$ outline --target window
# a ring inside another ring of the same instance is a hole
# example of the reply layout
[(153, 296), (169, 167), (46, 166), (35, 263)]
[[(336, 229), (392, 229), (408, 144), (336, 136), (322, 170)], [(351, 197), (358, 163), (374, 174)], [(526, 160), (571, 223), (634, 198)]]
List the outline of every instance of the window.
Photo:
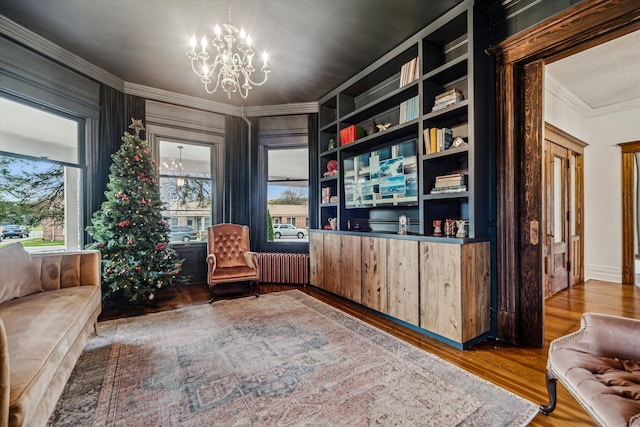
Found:
[(0, 225), (21, 225), (27, 227), (27, 237), (21, 237), (23, 244), (31, 251), (76, 250), (82, 247), (81, 231), (84, 227), (81, 220), (82, 204), (81, 190), (84, 162), (81, 155), (83, 144), (84, 120), (66, 116), (62, 113), (46, 110), (0, 97), (0, 169), (6, 173), (0, 174), (0, 203), (4, 206), (0, 211)]
[[(293, 148), (269, 148), (267, 152), (268, 163), (267, 196), (267, 208), (274, 224), (284, 223), (293, 225), (300, 224), (306, 224), (308, 220), (308, 150), (306, 146)], [(294, 234), (286, 238), (297, 239), (297, 235)], [(308, 233), (305, 233), (304, 242), (308, 241)]]
[[(165, 208), (164, 215), (169, 218), (172, 229), (171, 241), (178, 241), (187, 242), (193, 240), (201, 241), (206, 239), (206, 229), (212, 222), (212, 174), (211, 165), (212, 149), (210, 145), (172, 141), (160, 139), (159, 147), (160, 193)], [(190, 226), (196, 234), (191, 234), (188, 238), (173, 232), (174, 227)]]

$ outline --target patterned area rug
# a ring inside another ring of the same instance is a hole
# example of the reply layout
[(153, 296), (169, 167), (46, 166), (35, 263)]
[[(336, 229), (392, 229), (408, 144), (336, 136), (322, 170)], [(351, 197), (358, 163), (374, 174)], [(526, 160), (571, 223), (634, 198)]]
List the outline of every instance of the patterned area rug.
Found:
[(300, 292), (295, 290), (241, 299), (217, 301), (212, 304), (100, 323), (101, 336), (92, 338), (80, 359), (49, 423), (53, 426), (370, 426), (503, 426), (526, 425), (538, 411), (536, 405)]

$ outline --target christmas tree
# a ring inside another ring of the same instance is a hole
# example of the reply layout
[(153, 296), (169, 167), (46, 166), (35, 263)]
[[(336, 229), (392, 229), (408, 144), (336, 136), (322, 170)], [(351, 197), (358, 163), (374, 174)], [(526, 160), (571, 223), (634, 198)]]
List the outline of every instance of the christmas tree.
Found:
[(169, 244), (169, 225), (166, 218), (162, 217), (162, 205), (155, 165), (146, 141), (139, 137), (140, 130), (144, 130), (141, 120), (132, 119), (132, 123), (129, 127), (135, 129), (135, 136), (125, 132), (122, 139), (123, 143), (118, 151), (112, 157), (113, 162), (110, 168), (110, 177), (105, 194), (107, 200), (102, 203), (101, 209), (93, 214), (92, 225), (86, 228), (95, 241), (87, 247), (100, 250), (102, 257), (102, 284), (103, 302), (108, 303), (117, 298), (124, 298), (133, 303), (149, 302), (154, 299), (158, 289), (186, 282), (184, 277), (179, 276), (182, 262)]

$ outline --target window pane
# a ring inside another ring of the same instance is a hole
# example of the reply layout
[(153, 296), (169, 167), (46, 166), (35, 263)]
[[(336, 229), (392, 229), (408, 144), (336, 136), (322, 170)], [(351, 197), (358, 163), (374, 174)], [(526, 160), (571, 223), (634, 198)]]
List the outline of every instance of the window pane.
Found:
[(0, 97), (0, 151), (74, 164), (78, 164), (78, 122)]
[[(42, 161), (21, 159), (0, 155), (0, 189), (0, 203), (3, 207), (0, 211), (0, 223), (5, 239), (1, 244), (8, 244), (12, 241), (19, 240), (31, 252), (59, 250), (79, 250), (80, 234), (79, 212), (80, 200), (80, 169)], [(18, 233), (13, 226), (24, 226)]]
[[(289, 224), (293, 227), (279, 227), (274, 234), (275, 239), (292, 239), (296, 241), (308, 241), (308, 148), (279, 149), (268, 149), (268, 185), (267, 189), (268, 211), (271, 218), (272, 224)], [(301, 238), (301, 232), (305, 235)]]
[(0, 225), (20, 225), (28, 228), (27, 233), (14, 233), (1, 244), (8, 244), (11, 240), (20, 238), (30, 252), (60, 250), (76, 250), (80, 248), (82, 224), (80, 214), (82, 210), (81, 185), (83, 163), (78, 157), (80, 142), (78, 130), (84, 123), (4, 98), (0, 98), (0, 150), (10, 155), (0, 157)]
[(211, 148), (207, 146), (166, 141), (160, 141), (159, 145), (160, 171), (160, 184), (161, 198), (166, 209), (162, 214), (169, 218), (171, 226), (171, 242), (185, 242), (206, 240), (206, 228), (211, 224), (212, 200), (211, 157)]

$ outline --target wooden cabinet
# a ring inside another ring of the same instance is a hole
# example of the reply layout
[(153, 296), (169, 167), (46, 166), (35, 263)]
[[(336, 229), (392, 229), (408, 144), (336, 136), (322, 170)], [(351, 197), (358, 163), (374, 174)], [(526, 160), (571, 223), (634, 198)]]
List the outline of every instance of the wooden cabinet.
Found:
[(310, 235), (311, 284), (422, 329), (431, 335), (461, 347), (487, 333), (490, 328), (489, 306), (490, 302), (490, 271), (489, 242), (451, 243), (402, 238), (312, 231)]
[(458, 343), (464, 343), (489, 331), (490, 327), (490, 263), (489, 242), (470, 243), (462, 245), (431, 242), (420, 242), (421, 275), (420, 292), (420, 326), (425, 329)]

